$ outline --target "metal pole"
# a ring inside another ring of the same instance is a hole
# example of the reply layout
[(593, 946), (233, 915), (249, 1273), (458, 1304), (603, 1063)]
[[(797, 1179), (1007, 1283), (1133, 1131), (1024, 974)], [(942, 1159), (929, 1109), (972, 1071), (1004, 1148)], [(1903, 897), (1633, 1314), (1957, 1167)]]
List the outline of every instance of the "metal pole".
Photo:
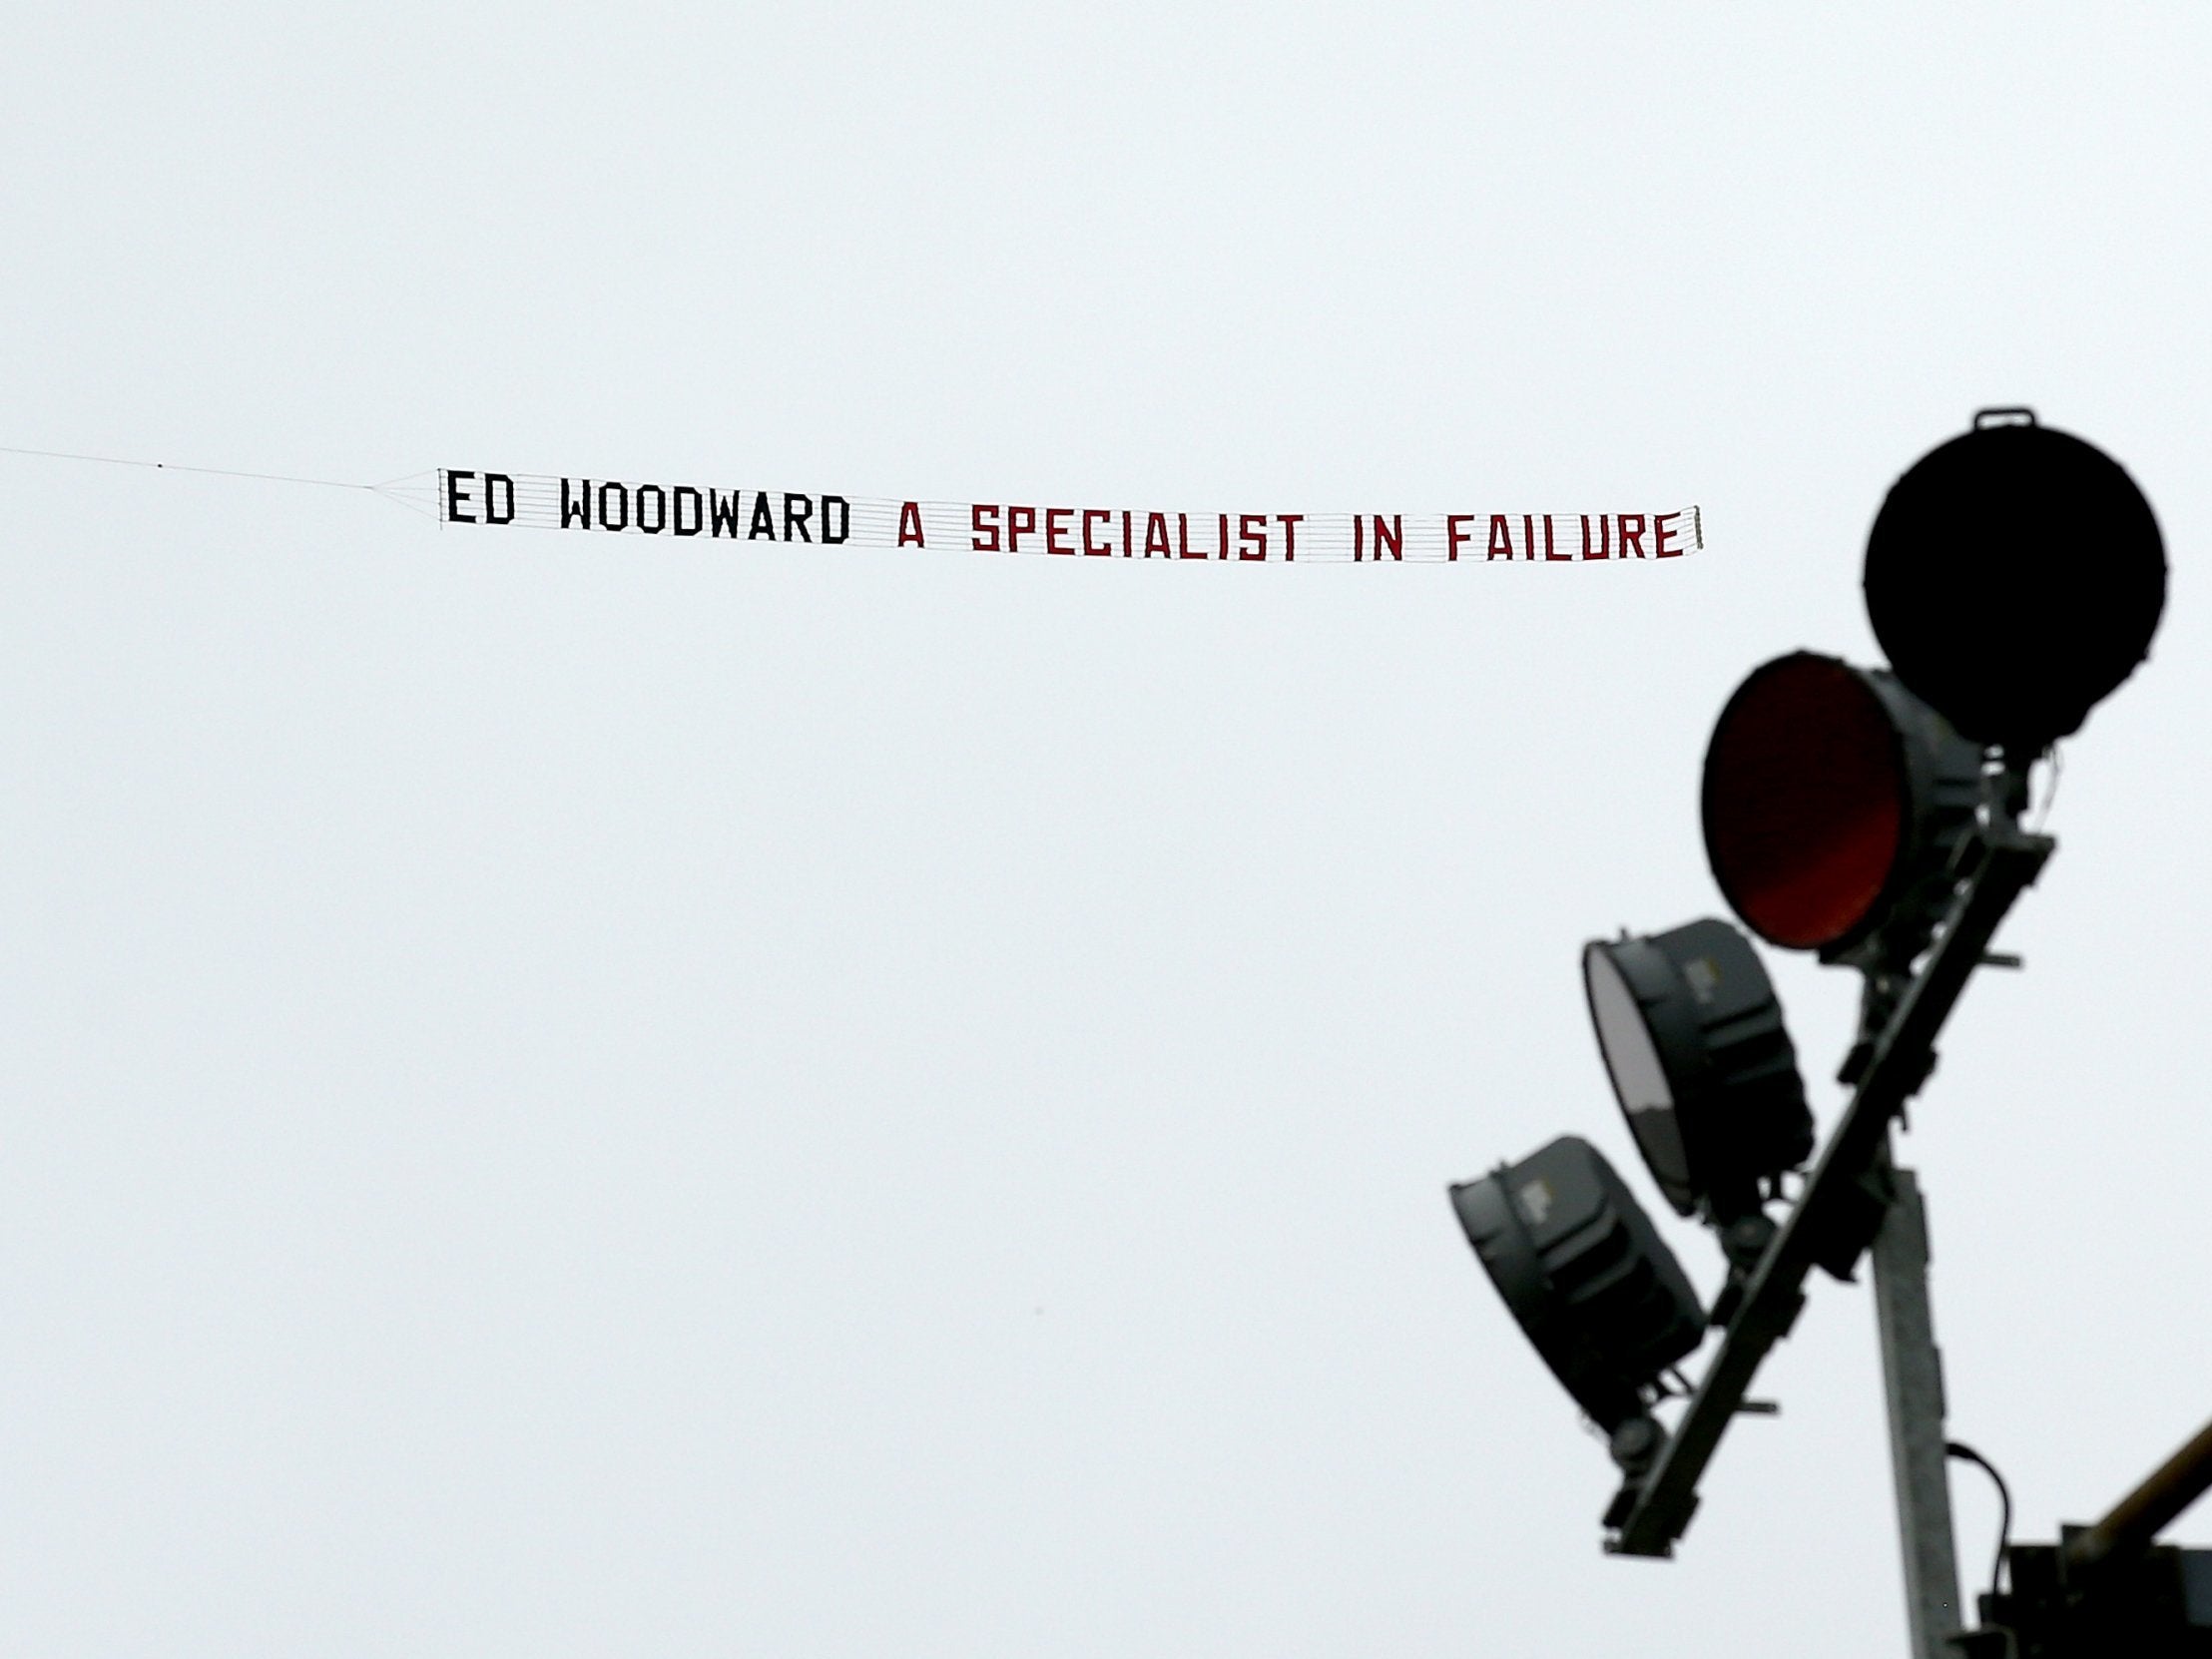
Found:
[(1948, 1488), (1940, 1358), (1934, 1337), (1928, 1278), (1930, 1257), (1924, 1204), (1913, 1172), (1896, 1168), (1888, 1172), (1894, 1193), (1871, 1253), (1914, 1659), (1955, 1659), (1946, 1637), (1963, 1627)]

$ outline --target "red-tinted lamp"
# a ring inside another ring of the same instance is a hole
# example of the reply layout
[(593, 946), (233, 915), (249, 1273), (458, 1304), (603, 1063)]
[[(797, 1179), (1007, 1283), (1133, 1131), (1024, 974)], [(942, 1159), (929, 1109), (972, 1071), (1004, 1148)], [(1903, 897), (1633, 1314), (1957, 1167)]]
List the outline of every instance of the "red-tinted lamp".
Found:
[(1895, 916), (1909, 925), (1887, 939), (1891, 954), (1909, 957), (1927, 938), (1924, 897), (1939, 884), (1951, 848), (1971, 823), (1979, 786), (1981, 754), (1885, 672), (1860, 670), (1830, 657), (1801, 652), (1777, 659), (1756, 670), (1733, 695), (1719, 719), (1706, 756), (1701, 805), (1709, 863), (1726, 899), (1746, 925), (1772, 944), (1838, 956), (1879, 934)]

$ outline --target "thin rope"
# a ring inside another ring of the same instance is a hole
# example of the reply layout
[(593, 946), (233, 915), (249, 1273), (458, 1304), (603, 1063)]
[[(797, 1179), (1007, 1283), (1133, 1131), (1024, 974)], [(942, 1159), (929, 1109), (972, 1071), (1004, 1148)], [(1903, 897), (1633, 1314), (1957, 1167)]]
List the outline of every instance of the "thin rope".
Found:
[[(384, 485), (338, 480), (141, 460), (113, 456), (6, 446), (0, 446), (0, 453), (45, 458), (57, 458), (104, 464), (119, 465), (268, 481), (276, 481), (377, 492), (384, 490)], [(398, 483), (406, 480), (394, 479), (389, 483)]]

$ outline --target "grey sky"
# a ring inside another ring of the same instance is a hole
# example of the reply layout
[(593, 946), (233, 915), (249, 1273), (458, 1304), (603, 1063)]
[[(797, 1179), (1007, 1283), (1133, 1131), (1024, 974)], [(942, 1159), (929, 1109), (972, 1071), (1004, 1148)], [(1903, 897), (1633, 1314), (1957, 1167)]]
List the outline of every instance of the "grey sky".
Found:
[[(2207, 1416), (2207, 1118), (2200, 1097), (2212, 637), (2193, 573), (2206, 519), (2208, 22), (2197, 7), (2134, 7), (2114, 33), (2075, 8), (55, 8), (13, 19), (0, 69), (0, 443), (371, 480), (441, 464), (881, 494), (1319, 511), (1703, 505), (1709, 552), (1664, 568), (1163, 566), (446, 531), (368, 495), (0, 457), (0, 1649), (27, 1654), (1550, 1655), (1901, 1652), (1902, 1612), (1867, 1293), (1826, 1283), (1763, 1384), (1785, 1411), (1732, 1432), (1677, 1563), (1608, 1561), (1596, 1546), (1611, 1470), (1457, 1239), (1442, 1187), (1573, 1130), (1635, 1169), (1580, 1004), (1580, 942), (1718, 910), (1695, 825), (1697, 764), (1720, 701), (1756, 662), (1801, 645), (1870, 660), (1857, 559), (1888, 482), (1982, 404), (2024, 402), (2125, 460), (2160, 513), (2174, 578), (2154, 659), (2068, 748), (2054, 862), (2002, 935), (2029, 970), (1973, 985), (1905, 1149), (1929, 1190), (1953, 1426), (2008, 1472), (2026, 1537), (2093, 1514)], [(1825, 1123), (1852, 1010), (1849, 980), (1770, 955)], [(1968, 1575), (1982, 1574), (1996, 1508), (1970, 1471), (1955, 1480)], [(1718, 1257), (1668, 1214), (1668, 1234), (1708, 1290)]]

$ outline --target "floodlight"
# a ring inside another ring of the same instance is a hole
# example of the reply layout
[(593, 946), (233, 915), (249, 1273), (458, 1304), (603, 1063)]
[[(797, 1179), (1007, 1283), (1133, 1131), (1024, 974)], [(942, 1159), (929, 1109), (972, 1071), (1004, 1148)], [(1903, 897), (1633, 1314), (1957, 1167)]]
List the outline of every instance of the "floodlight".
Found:
[[(1899, 678), (1964, 735), (2010, 749), (2021, 764), (2052, 742), (2077, 730), (2091, 707), (2122, 683), (2147, 654), (2165, 599), (2166, 563), (2158, 525), (2140, 489), (2116, 461), (2079, 437), (2035, 424), (2030, 410), (1987, 410), (1968, 432), (1937, 447), (1909, 469), (1890, 491), (1870, 532), (1863, 583), (1870, 622)], [(2024, 423), (1996, 423), (1991, 417), (2024, 417)]]
[(1763, 1183), (1804, 1164), (1814, 1145), (1814, 1124), (1777, 996), (1751, 942), (1722, 919), (1702, 919), (1654, 935), (1590, 942), (1583, 951), (1584, 986), (1604, 1063), (1639, 1150), (1668, 1202), (1685, 1217), (1701, 1210), (1721, 1227), (1760, 1210)]
[(1701, 811), (1709, 864), (1731, 908), (1756, 934), (1779, 947), (1818, 950), (1825, 959), (1903, 966), (1926, 945), (1936, 910), (1950, 890), (1948, 860), (1971, 827), (1980, 795), (1981, 754), (1893, 676), (1804, 651), (1773, 660), (1753, 672), (1725, 705), (1706, 753)]
[(1458, 1221), (1475, 1253), (1519, 1325), (1566, 1389), (1591, 1418), (1614, 1435), (1645, 1417), (1662, 1373), (1696, 1349), (1704, 1328), (1704, 1313), (1682, 1269), (1633, 1195), (1597, 1150), (1576, 1136), (1558, 1138), (1520, 1162), (1449, 1190)]

